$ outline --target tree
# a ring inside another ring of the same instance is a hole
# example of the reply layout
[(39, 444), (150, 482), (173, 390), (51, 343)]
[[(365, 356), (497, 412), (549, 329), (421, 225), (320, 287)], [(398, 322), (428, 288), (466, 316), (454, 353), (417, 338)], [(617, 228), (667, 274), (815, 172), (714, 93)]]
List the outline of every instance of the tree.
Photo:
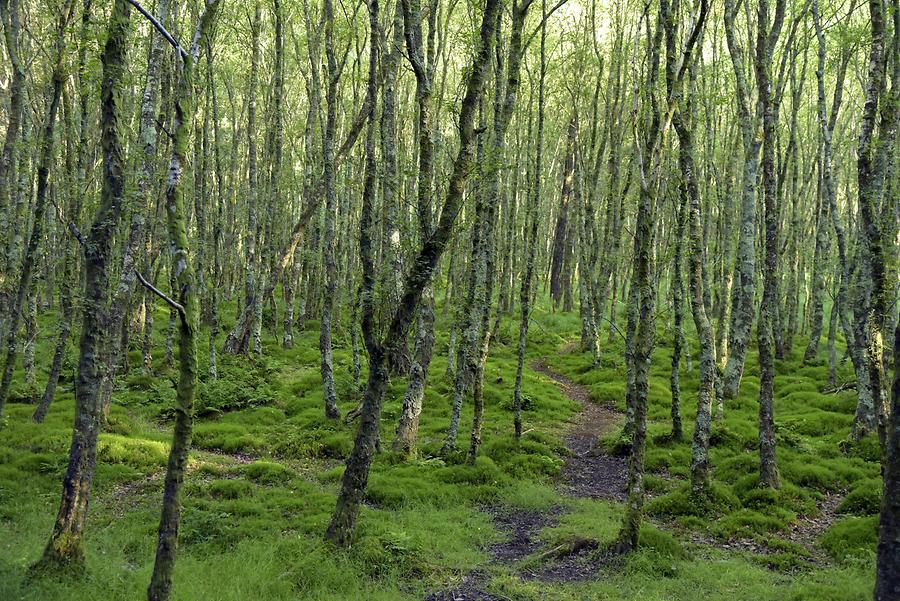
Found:
[[(119, 129), (122, 78), (124, 69), (131, 8), (126, 0), (116, 0), (110, 17), (102, 59), (103, 73), (101, 88), (101, 141), (103, 152), (103, 184), (99, 206), (89, 233), (84, 242), (85, 283), (76, 393), (75, 421), (67, 468), (63, 481), (61, 501), (51, 537), (38, 566), (49, 567), (84, 563), (83, 536), (91, 485), (96, 465), (97, 444), (102, 415), (100, 346), (104, 338), (106, 322), (104, 318), (109, 294), (109, 264), (111, 259), (113, 235), (120, 216), (125, 194), (125, 164)], [(62, 72), (64, 31), (74, 4), (70, 2), (58, 21), (58, 38), (57, 73)], [(58, 91), (62, 84), (62, 78), (59, 74), (53, 89)], [(49, 117), (55, 117), (52, 103)], [(52, 140), (52, 124), (48, 128)]]
[[(351, 540), (363, 494), (365, 490), (378, 431), (381, 410), (388, 379), (386, 360), (388, 348), (404, 339), (418, 303), (449, 240), (462, 199), (465, 181), (470, 171), (474, 152), (474, 120), (486, 77), (487, 68), (493, 46), (499, 0), (486, 0), (476, 52), (466, 79), (465, 94), (460, 104), (459, 125), (460, 147), (455, 161), (440, 219), (431, 236), (424, 240), (405, 279), (401, 301), (394, 311), (383, 340), (377, 341), (374, 326), (374, 308), (372, 296), (375, 275), (370, 234), (372, 189), (374, 174), (374, 157), (368, 152), (367, 184), (368, 193), (364, 191), (362, 215), (360, 222), (360, 257), (363, 268), (362, 305), (362, 327), (370, 364), (354, 446), (347, 461), (335, 510), (326, 534), (327, 538), (339, 546), (348, 546)], [(372, 57), (370, 61), (368, 92), (370, 101), (373, 106), (375, 67), (371, 65), (376, 59)], [(370, 17), (371, 31), (377, 30), (377, 18)], [(376, 12), (370, 3), (370, 13)]]
[(179, 373), (176, 388), (176, 417), (164, 483), (163, 499), (154, 567), (147, 593), (148, 601), (164, 601), (170, 598), (176, 553), (181, 506), (180, 497), (191, 441), (193, 418), (193, 406), (198, 378), (196, 336), (199, 326), (199, 308), (196, 277), (192, 266), (189, 245), (182, 178), (186, 162), (190, 128), (194, 109), (194, 77), (201, 50), (212, 28), (220, 5), (219, 0), (207, 0), (190, 47), (186, 50), (175, 44), (178, 77), (174, 99), (174, 123), (172, 135), (172, 149), (165, 194), (168, 236), (172, 258), (171, 267), (176, 285), (177, 299), (170, 299), (159, 293), (179, 314)]

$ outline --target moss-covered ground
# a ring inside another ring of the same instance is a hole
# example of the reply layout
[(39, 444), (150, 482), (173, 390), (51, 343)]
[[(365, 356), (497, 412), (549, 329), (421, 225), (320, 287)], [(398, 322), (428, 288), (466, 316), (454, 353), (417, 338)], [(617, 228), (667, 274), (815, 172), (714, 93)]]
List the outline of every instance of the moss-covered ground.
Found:
[[(615, 537), (622, 511), (615, 502), (567, 498), (555, 487), (566, 452), (563, 440), (566, 424), (580, 409), (549, 378), (529, 369), (525, 371), (526, 434), (518, 447), (513, 439), (511, 401), (515, 370), (516, 317), (504, 320), (485, 372), (486, 408), (483, 452), (474, 466), (435, 458), (448, 422), (450, 383), (445, 379), (448, 320), (439, 309), (438, 340), (422, 414), (420, 459), (404, 463), (387, 451), (377, 455), (355, 542), (350, 550), (336, 550), (322, 539), (352, 437), (353, 425), (325, 420), (319, 374), (318, 322), (308, 322), (290, 351), (268, 337), (261, 360), (219, 356), (219, 380), (201, 383), (190, 472), (187, 478), (174, 597), (181, 600), (312, 599), (422, 599), (430, 592), (451, 587), (474, 568), (486, 571), (488, 591), (509, 599), (774, 600), (846, 601), (870, 599), (880, 486), (877, 442), (845, 446), (855, 405), (854, 391), (822, 394), (827, 375), (825, 362), (801, 366), (804, 340), (796, 339), (791, 355), (777, 364), (776, 413), (781, 490), (773, 493), (756, 488), (758, 367), (755, 352), (751, 350), (739, 398), (725, 406), (725, 420), (714, 423), (712, 457), (715, 501), (703, 509), (691, 502), (686, 491), (698, 365), (681, 371), (686, 442), (669, 440), (671, 334), (661, 331), (652, 369), (647, 524), (643, 531), (644, 549), (623, 560), (604, 564), (593, 581), (557, 583), (521, 579), (516, 566), (494, 564), (487, 549), (501, 537), (483, 506), (536, 509), (565, 508), (557, 523), (539, 533), (548, 550), (575, 538), (595, 540), (601, 548)], [(73, 422), (72, 353), (57, 398), (44, 424), (33, 424), (22, 372), (17, 372), (6, 428), (0, 434), (0, 599), (57, 600), (65, 599), (116, 600), (141, 598), (151, 571), (174, 393), (162, 350), (166, 315), (159, 311), (154, 376), (141, 375), (139, 353), (132, 352), (132, 374), (119, 382), (107, 428), (102, 435), (85, 542), (88, 566), (81, 576), (28, 575), (26, 568), (42, 554), (56, 512)], [(566, 351), (581, 329), (577, 315), (537, 310), (529, 332), (528, 361), (543, 358), (551, 368), (590, 389), (594, 402), (623, 404), (624, 370), (622, 340), (605, 341), (602, 368), (592, 368), (590, 355)], [(335, 361), (342, 412), (354, 408), (360, 393), (351, 376), (349, 334), (341, 330), (336, 337)], [(393, 381), (385, 408), (381, 437), (389, 444), (399, 413), (405, 381)], [(52, 313), (40, 317), (39, 366), (48, 366), (56, 331)], [(462, 418), (465, 448), (472, 407), (467, 405)], [(842, 377), (852, 379), (848, 365), (842, 365)]]

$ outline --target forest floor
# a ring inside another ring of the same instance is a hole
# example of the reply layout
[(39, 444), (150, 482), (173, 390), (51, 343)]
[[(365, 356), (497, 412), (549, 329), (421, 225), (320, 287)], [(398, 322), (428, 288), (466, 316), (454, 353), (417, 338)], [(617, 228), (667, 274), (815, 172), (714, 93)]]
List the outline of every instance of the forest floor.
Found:
[[(270, 335), (261, 358), (218, 356), (218, 380), (200, 377), (193, 444), (185, 490), (174, 598), (180, 601), (309, 600), (466, 600), (564, 601), (641, 599), (648, 601), (864, 601), (871, 597), (880, 484), (877, 441), (845, 445), (855, 406), (855, 391), (823, 392), (828, 370), (824, 360), (802, 365), (803, 339), (777, 364), (776, 393), (777, 452), (783, 487), (774, 492), (756, 488), (758, 371), (755, 352), (750, 351), (740, 396), (725, 407), (725, 418), (713, 424), (711, 458), (715, 504), (698, 508), (689, 497), (690, 434), (695, 413), (698, 364), (680, 366), (685, 440), (670, 439), (671, 332), (660, 330), (651, 368), (646, 485), (648, 496), (639, 552), (612, 558), (605, 552), (620, 530), (625, 464), (615, 453), (624, 403), (623, 341), (604, 337), (601, 368), (572, 344), (581, 328), (576, 314), (550, 312), (540, 307), (530, 330), (523, 386), (525, 432), (518, 443), (512, 433), (512, 391), (515, 378), (517, 319), (503, 319), (485, 371), (485, 420), (481, 452), (474, 466), (462, 454), (439, 458), (449, 416), (453, 382), (445, 375), (450, 315), (439, 310), (436, 347), (421, 417), (419, 458), (407, 462), (387, 451), (376, 456), (353, 547), (338, 551), (323, 540), (355, 426), (323, 417), (317, 322), (309, 321), (288, 350)], [(0, 599), (118, 601), (143, 597), (152, 563), (173, 412), (172, 370), (163, 353), (167, 311), (158, 311), (152, 376), (135, 368), (118, 382), (108, 423), (101, 435), (86, 536), (87, 569), (78, 577), (26, 577), (28, 566), (38, 558), (51, 530), (71, 439), (73, 351), (69, 356), (57, 398), (43, 425), (31, 422), (33, 395), (17, 370), (6, 426), (0, 434)], [(335, 331), (335, 368), (340, 406), (344, 414), (358, 404), (361, 388), (352, 378), (349, 332)], [(383, 414), (382, 441), (390, 443), (406, 384), (398, 377), (391, 384)], [(51, 356), (56, 324), (52, 312), (39, 318), (38, 358)], [(840, 381), (853, 379), (850, 365), (841, 364)], [(465, 405), (462, 433), (473, 412)], [(130, 364), (142, 365), (135, 349)]]
[[(566, 495), (575, 498), (594, 498), (623, 501), (626, 479), (626, 463), (624, 458), (611, 455), (597, 447), (601, 436), (612, 433), (622, 424), (622, 414), (615, 407), (599, 405), (591, 401), (589, 390), (547, 367), (545, 358), (531, 362), (531, 369), (545, 375), (558, 384), (566, 396), (580, 404), (581, 409), (566, 432), (565, 439), (568, 455), (563, 466), (560, 487)], [(491, 564), (510, 566), (542, 549), (543, 543), (538, 536), (543, 529), (557, 525), (566, 508), (559, 506), (552, 506), (542, 510), (518, 511), (496, 506), (487, 506), (479, 508), (489, 515), (495, 528), (508, 539), (489, 546)], [(593, 553), (598, 546), (593, 542), (585, 539), (574, 544), (564, 545), (542, 552), (541, 557), (547, 563), (519, 573), (522, 578), (547, 582), (588, 580), (594, 577), (598, 570), (599, 559)], [(453, 589), (431, 593), (426, 596), (426, 601), (499, 601), (503, 599), (484, 590), (487, 576), (483, 568), (466, 574), (461, 583)]]

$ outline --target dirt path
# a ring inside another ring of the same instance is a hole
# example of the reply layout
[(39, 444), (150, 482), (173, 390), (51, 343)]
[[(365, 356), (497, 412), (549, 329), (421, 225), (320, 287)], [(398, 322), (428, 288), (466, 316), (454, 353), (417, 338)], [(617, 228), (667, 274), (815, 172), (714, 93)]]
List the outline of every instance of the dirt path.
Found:
[[(591, 401), (588, 389), (550, 369), (543, 359), (530, 364), (531, 369), (548, 377), (559, 385), (565, 395), (581, 404), (582, 409), (573, 421), (564, 438), (569, 453), (562, 471), (561, 488), (566, 495), (575, 498), (600, 498), (623, 501), (626, 472), (625, 459), (598, 452), (596, 445), (600, 436), (618, 428), (622, 415), (613, 408), (597, 405)], [(510, 565), (536, 552), (542, 546), (538, 536), (542, 529), (555, 525), (565, 510), (560, 506), (544, 511), (513, 511), (500, 507), (483, 507), (482, 510), (491, 515), (493, 523), (498, 530), (508, 535), (507, 539), (490, 547), (491, 561), (489, 565)], [(589, 578), (597, 571), (584, 557), (593, 550), (586, 547), (580, 550), (542, 564), (537, 571), (531, 570), (519, 573), (525, 579), (548, 581), (574, 581)], [(484, 571), (477, 570), (466, 575), (456, 588), (429, 594), (425, 601), (500, 601), (506, 599), (483, 591), (490, 577)]]
[(624, 487), (626, 476), (626, 463), (624, 458), (611, 456), (599, 451), (596, 445), (600, 437), (618, 428), (622, 420), (622, 414), (612, 407), (597, 405), (590, 400), (589, 390), (558, 373), (553, 371), (542, 360), (532, 363), (532, 369), (547, 376), (559, 385), (565, 395), (581, 404), (582, 410), (576, 417), (565, 437), (566, 445), (570, 453), (563, 470), (564, 485), (568, 494), (575, 497), (625, 500)]

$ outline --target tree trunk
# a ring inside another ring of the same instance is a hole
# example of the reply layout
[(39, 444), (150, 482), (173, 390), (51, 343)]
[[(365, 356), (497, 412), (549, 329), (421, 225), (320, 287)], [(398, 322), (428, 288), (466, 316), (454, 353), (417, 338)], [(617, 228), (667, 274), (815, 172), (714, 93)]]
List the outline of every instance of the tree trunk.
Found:
[(216, 0), (208, 0), (200, 19), (190, 49), (178, 57), (181, 63), (180, 74), (175, 93), (171, 159), (165, 197), (168, 235), (172, 258), (171, 268), (175, 275), (179, 320), (179, 340), (178, 344), (179, 374), (176, 386), (176, 416), (171, 447), (165, 476), (163, 499), (154, 567), (147, 593), (148, 601), (166, 601), (170, 598), (176, 554), (181, 509), (180, 494), (186, 469), (192, 433), (193, 405), (198, 377), (196, 335), (199, 329), (199, 310), (197, 282), (191, 263), (182, 179), (194, 110), (194, 77), (201, 49), (212, 28), (220, 3)]
[(324, 251), (325, 281), (320, 328), (320, 340), (321, 370), (326, 418), (337, 419), (341, 416), (337, 403), (333, 367), (332, 344), (332, 325), (334, 301), (337, 284), (337, 268), (335, 256), (335, 217), (336, 205), (334, 139), (336, 127), (337, 85), (340, 76), (335, 56), (333, 33), (334, 25), (333, 4), (332, 0), (325, 0), (325, 47), (327, 70), (326, 107), (326, 122), (323, 140), (323, 152), (325, 192)]
[(757, 329), (760, 369), (759, 422), (760, 468), (760, 486), (778, 488), (780, 483), (775, 453), (774, 397), (775, 359), (775, 313), (778, 309), (777, 271), (778, 267), (778, 214), (775, 166), (777, 111), (770, 76), (772, 55), (783, 22), (784, 0), (776, 0), (775, 16), (770, 29), (768, 0), (760, 0), (758, 7), (758, 26), (755, 68), (760, 108), (763, 118), (762, 179), (764, 214), (764, 246), (763, 293)]
[[(130, 9), (126, 0), (117, 0), (114, 4), (108, 27), (108, 34), (102, 57), (103, 73), (101, 89), (101, 141), (103, 152), (103, 183), (99, 207), (84, 246), (85, 260), (85, 288), (78, 374), (75, 385), (75, 419), (68, 466), (63, 481), (61, 502), (50, 540), (38, 565), (49, 567), (84, 563), (82, 538), (87, 512), (91, 484), (94, 473), (102, 407), (100, 403), (101, 363), (100, 346), (104, 338), (105, 316), (109, 294), (109, 273), (113, 236), (120, 217), (125, 190), (124, 155), (119, 136), (119, 105), (125, 60)], [(64, 49), (62, 40), (74, 4), (70, 1), (60, 17), (57, 65), (61, 67)], [(63, 84), (60, 76), (57, 84)]]
[[(362, 320), (364, 337), (370, 358), (369, 377), (364, 395), (357, 434), (342, 480), (341, 489), (326, 537), (338, 546), (348, 546), (351, 542), (360, 506), (367, 484), (388, 377), (384, 348), (397, 344), (404, 338), (424, 289), (430, 282), (435, 268), (447, 245), (462, 202), (465, 183), (472, 166), (475, 136), (474, 123), (492, 50), (497, 15), (500, 5), (499, 0), (487, 0), (481, 24), (480, 39), (471, 69), (467, 71), (465, 93), (460, 106), (459, 123), (460, 146), (448, 184), (447, 195), (438, 224), (431, 236), (424, 241), (404, 282), (404, 291), (382, 341), (376, 341), (374, 327), (374, 306), (372, 296), (375, 278), (371, 236), (375, 170), (373, 118), (371, 113), (367, 138), (366, 181), (360, 225), (360, 256), (363, 267), (363, 295)], [(370, 29), (373, 37), (371, 48), (377, 48), (377, 2), (370, 0)], [(376, 58), (374, 49), (370, 61), (368, 95), (371, 100), (375, 98)]]

